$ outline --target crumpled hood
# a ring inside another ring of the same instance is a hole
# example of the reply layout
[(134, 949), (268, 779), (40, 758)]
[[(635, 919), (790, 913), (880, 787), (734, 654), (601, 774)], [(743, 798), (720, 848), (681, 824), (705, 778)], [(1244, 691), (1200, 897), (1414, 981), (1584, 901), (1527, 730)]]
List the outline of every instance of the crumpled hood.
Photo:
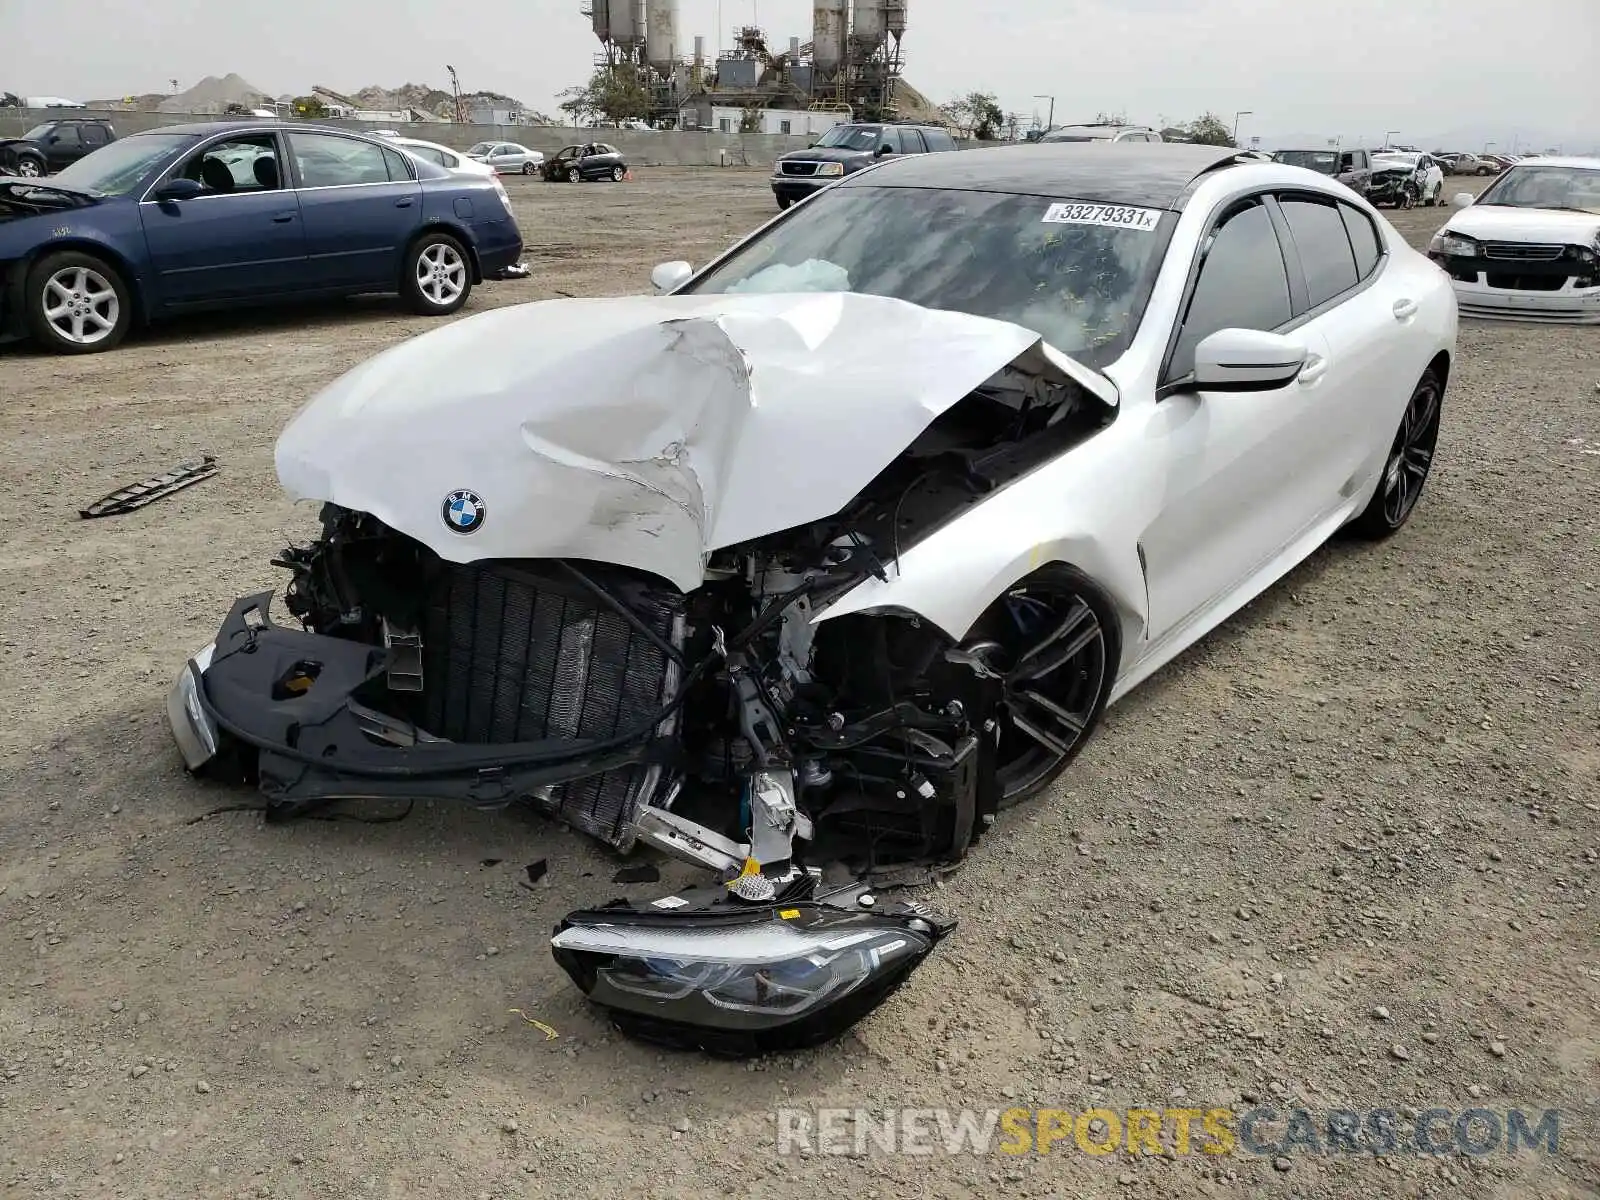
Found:
[[(687, 592), (700, 584), (709, 551), (830, 516), (842, 508), (941, 413), (1007, 366), (1076, 380), (1109, 405), (1117, 403), (1114, 384), (1042, 343), (1037, 334), (1014, 324), (849, 292), (550, 300), (495, 310), (452, 323), (382, 352), (324, 389), (301, 410), (278, 439), (275, 464), (289, 494), (369, 513), (456, 563), (495, 558), (577, 557), (629, 566), (665, 577)], [(483, 517), (468, 534), (447, 522), (446, 505), (460, 491)]]
[(1592, 246), (1600, 235), (1600, 216), (1575, 212), (1489, 205), (1473, 205), (1457, 212), (1446, 224), (1447, 231), (1482, 240), (1500, 240), (1544, 244), (1570, 244)]

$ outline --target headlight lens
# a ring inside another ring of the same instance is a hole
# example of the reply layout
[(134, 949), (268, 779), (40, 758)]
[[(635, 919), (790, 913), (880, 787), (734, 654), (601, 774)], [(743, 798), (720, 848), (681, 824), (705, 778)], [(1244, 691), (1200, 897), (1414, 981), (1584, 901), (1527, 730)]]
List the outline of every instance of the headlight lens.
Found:
[(843, 164), (838, 162), (829, 162), (820, 164), (816, 173), (818, 176), (838, 176), (844, 173)]
[(1476, 256), (1481, 252), (1480, 244), (1472, 239), (1441, 230), (1432, 240), (1429, 248), (1431, 252), (1449, 256), (1465, 257)]
[(215, 649), (214, 644), (209, 644), (183, 665), (169, 692), (167, 703), (169, 725), (188, 769), (195, 772), (217, 754), (218, 736), (216, 728), (201, 704), (198, 691), (199, 685), (197, 674), (203, 674), (211, 663)]
[(551, 938), (554, 956), (591, 1001), (605, 1009), (621, 1032), (652, 1041), (741, 1057), (820, 1044), (843, 1032), (892, 994), (953, 925), (912, 910), (858, 911), (808, 902), (757, 908), (720, 902), (679, 914), (622, 907), (570, 914)]

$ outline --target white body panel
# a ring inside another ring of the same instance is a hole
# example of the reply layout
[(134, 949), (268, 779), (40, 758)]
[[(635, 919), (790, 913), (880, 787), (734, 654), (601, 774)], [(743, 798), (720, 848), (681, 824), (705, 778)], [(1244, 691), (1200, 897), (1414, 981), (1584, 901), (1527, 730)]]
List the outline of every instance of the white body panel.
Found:
[(458, 164), (448, 169), (457, 174), (481, 177), (491, 177), (497, 174), (494, 168), (484, 162), (467, 157), (464, 152), (441, 144), (402, 136), (391, 136), (388, 141), (403, 149), (425, 149), (444, 152)]

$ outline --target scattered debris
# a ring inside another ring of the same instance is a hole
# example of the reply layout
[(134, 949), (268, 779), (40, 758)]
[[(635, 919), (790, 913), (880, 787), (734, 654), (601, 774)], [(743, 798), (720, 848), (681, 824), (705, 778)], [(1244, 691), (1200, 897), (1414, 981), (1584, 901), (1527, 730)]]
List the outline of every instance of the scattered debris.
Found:
[(521, 1017), (524, 1022), (537, 1028), (546, 1035), (546, 1040), (556, 1040), (559, 1036), (558, 1032), (547, 1024), (526, 1015), (521, 1009), (513, 1008), (508, 1011)]
[(219, 471), (214, 456), (206, 455), (202, 459), (183, 463), (170, 471), (109, 493), (86, 508), (80, 509), (80, 517), (87, 519), (119, 514), (134, 510), (212, 476)]
[(548, 868), (546, 860), (540, 859), (526, 865), (526, 871), (527, 878), (523, 882), (523, 886), (533, 887), (546, 875)]

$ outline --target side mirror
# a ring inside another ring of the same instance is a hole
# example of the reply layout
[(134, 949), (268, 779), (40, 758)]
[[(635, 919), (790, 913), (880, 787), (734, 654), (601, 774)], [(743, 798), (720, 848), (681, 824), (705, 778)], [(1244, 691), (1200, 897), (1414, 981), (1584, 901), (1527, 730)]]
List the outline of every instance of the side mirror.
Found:
[(1306, 364), (1309, 352), (1305, 346), (1280, 335), (1238, 328), (1227, 328), (1209, 335), (1196, 346), (1193, 385), (1199, 391), (1266, 391), (1284, 387), (1295, 379)]
[(875, 152), (875, 157), (880, 157), (893, 154), (893, 149), (886, 143), (880, 143)]
[(180, 177), (168, 180), (157, 187), (152, 194), (154, 199), (165, 202), (174, 202), (193, 198), (201, 194), (203, 190), (202, 184), (192, 179)]
[(681, 260), (659, 263), (652, 271), (650, 278), (653, 286), (658, 294), (668, 294), (689, 280), (693, 274), (693, 268), (689, 262)]
[(1462, 192), (1454, 195), (1452, 201), (1453, 207), (1460, 208), (1470, 207), (1474, 202), (1475, 198), (1472, 193)]

